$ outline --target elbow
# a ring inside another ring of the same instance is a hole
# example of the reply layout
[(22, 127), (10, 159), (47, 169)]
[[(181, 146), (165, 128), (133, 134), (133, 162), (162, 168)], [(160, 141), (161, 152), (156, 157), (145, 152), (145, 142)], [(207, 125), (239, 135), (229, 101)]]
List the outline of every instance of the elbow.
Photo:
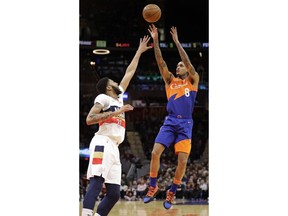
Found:
[(93, 124), (92, 120), (89, 118), (87, 118), (86, 121), (86, 125), (88, 125), (88, 126)]

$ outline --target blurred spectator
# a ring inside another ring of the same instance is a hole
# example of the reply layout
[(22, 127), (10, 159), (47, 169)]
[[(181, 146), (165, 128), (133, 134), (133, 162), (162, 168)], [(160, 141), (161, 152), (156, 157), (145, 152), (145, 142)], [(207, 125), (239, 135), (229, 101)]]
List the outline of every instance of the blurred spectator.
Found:
[(202, 197), (203, 200), (207, 200), (208, 196), (208, 186), (205, 181), (206, 180), (202, 179), (200, 185), (200, 186)]
[(131, 190), (127, 190), (126, 194), (124, 195), (124, 199), (127, 201), (135, 201), (136, 199), (136, 197)]
[(187, 184), (186, 188), (185, 195), (184, 195), (186, 199), (190, 199), (192, 198), (192, 194), (195, 187), (195, 184), (193, 182), (193, 178), (190, 178)]
[(123, 200), (124, 199), (124, 195), (125, 196), (128, 189), (128, 186), (122, 178), (120, 188), (120, 196)]
[(191, 198), (193, 199), (191, 200), (199, 201), (201, 196), (201, 190), (198, 184), (195, 185), (197, 186), (193, 189)]
[(147, 187), (146, 180), (145, 182), (144, 178), (141, 178), (138, 183), (137, 186), (137, 194), (136, 192), (137, 199), (142, 199), (144, 195), (145, 195), (147, 191), (146, 192)]
[(177, 187), (176, 194), (175, 193), (176, 198), (183, 199), (184, 199), (185, 191), (186, 191), (186, 187), (185, 182), (181, 181), (183, 182)]

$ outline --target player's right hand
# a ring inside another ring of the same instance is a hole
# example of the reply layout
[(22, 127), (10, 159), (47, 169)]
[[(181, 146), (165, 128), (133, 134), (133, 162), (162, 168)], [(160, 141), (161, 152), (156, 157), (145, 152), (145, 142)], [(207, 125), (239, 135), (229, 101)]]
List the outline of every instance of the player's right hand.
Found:
[(149, 24), (149, 29), (148, 30), (150, 34), (153, 39), (153, 40), (158, 38), (158, 29), (154, 26), (156, 25), (152, 24), (150, 26)]

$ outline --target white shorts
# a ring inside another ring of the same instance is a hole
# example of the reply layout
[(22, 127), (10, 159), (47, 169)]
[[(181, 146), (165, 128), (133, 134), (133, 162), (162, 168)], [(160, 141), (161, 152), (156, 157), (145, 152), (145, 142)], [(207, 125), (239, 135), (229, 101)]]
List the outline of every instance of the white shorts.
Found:
[(118, 146), (112, 141), (109, 137), (101, 135), (95, 135), (91, 141), (89, 148), (90, 155), (88, 168), (87, 173), (87, 178), (89, 179), (94, 176), (101, 176), (105, 179), (104, 183), (109, 183), (121, 185), (121, 166), (119, 150)]

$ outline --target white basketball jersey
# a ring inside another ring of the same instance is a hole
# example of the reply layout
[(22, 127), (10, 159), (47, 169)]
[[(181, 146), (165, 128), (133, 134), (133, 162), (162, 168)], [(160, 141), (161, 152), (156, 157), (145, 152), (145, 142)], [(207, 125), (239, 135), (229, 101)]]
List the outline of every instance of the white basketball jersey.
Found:
[[(94, 134), (107, 136), (118, 145), (122, 143), (124, 139), (125, 135), (126, 122), (125, 121), (125, 115), (126, 114), (122, 113), (120, 115), (112, 117), (101, 122), (99, 122), (99, 130)], [(100, 94), (95, 98), (94, 103), (94, 104), (97, 102), (104, 106), (102, 110), (104, 112), (111, 111), (113, 112), (120, 109), (124, 104), (123, 101), (123, 94), (120, 94), (118, 99), (115, 99), (105, 94)], [(121, 92), (124, 89), (120, 86)]]

